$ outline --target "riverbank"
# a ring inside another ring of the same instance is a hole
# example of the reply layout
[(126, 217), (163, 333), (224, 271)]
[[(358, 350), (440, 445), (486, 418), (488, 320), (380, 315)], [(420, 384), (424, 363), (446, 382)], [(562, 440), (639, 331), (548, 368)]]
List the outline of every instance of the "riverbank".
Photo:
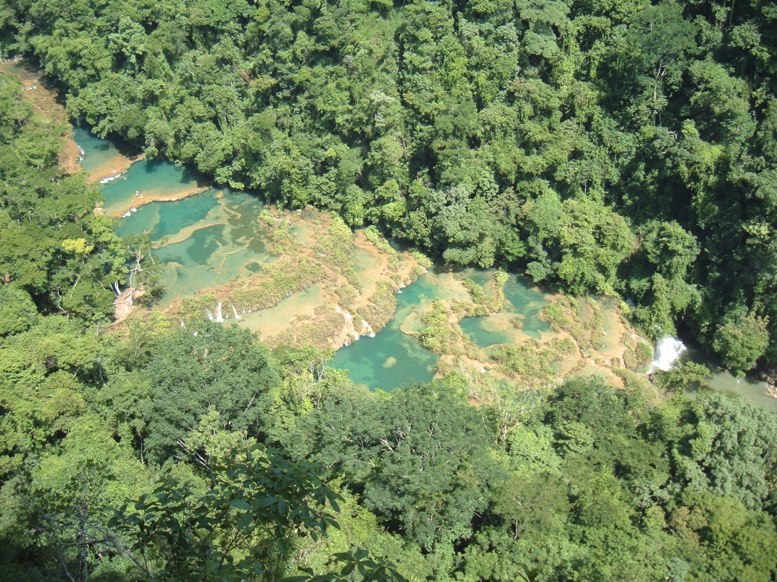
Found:
[(87, 170), (89, 182), (105, 184), (122, 178), (125, 173), (129, 170), (134, 163), (145, 159), (145, 154), (141, 153), (133, 156), (127, 156), (117, 153), (114, 157), (105, 161), (101, 164)]
[(181, 200), (188, 197), (208, 190), (209, 186), (196, 186), (172, 192), (155, 191), (142, 193), (138, 191), (133, 201), (110, 210), (109, 214), (115, 218), (126, 218), (131, 214), (144, 205), (154, 202), (172, 202)]
[(112, 148), (113, 155), (107, 157), (98, 164), (89, 168), (82, 167), (84, 152), (77, 142), (69, 117), (55, 90), (45, 84), (42, 71), (34, 69), (29, 63), (19, 60), (0, 61), (0, 72), (12, 75), (22, 84), (25, 98), (29, 101), (42, 120), (51, 125), (52, 131), (64, 143), (57, 162), (66, 174), (73, 174), (83, 170), (87, 173), (88, 181), (92, 183), (104, 183), (118, 178), (123, 174), (137, 161), (144, 159), (144, 154), (126, 156)]

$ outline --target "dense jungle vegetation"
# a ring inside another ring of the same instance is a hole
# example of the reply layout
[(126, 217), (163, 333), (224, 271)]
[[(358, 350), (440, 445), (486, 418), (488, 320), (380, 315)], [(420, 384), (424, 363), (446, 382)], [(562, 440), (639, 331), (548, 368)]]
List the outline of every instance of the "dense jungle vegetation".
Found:
[(628, 0), (409, 0), (279, 1), (7, 0), (0, 12), (2, 51), (34, 58), (65, 95), (70, 114), (92, 126), (99, 136), (118, 136), (152, 156), (164, 156), (195, 167), (220, 183), (261, 192), (269, 199), (295, 208), (310, 204), (339, 212), (353, 227), (370, 222), (450, 263), (523, 269), (535, 279), (573, 293), (617, 293), (635, 303), (634, 318), (651, 334), (673, 333), (678, 321), (732, 370), (748, 371), (760, 357), (764, 369), (777, 365), (777, 291), (777, 103), (775, 96), (777, 10), (770, 0)]
[[(0, 290), (0, 573), (7, 580), (424, 580), (770, 580), (776, 573), (775, 417), (736, 398), (704, 391), (694, 398), (668, 393), (658, 403), (633, 389), (613, 389), (599, 380), (572, 380), (550, 392), (532, 392), (494, 383), (489, 406), (470, 406), (465, 381), (454, 374), (439, 382), (383, 394), (351, 383), (343, 373), (324, 367), (327, 356), (310, 349), (267, 352), (248, 331), (207, 322), (186, 329), (158, 314), (108, 334), (94, 334), (94, 325), (110, 313), (111, 285), (137, 263), (137, 243), (116, 238), (110, 219), (92, 213), (98, 192), (80, 176), (66, 176), (55, 166), (58, 129), (33, 116), (17, 82), (0, 74), (0, 211), (4, 277)], [(664, 383), (671, 390), (705, 380), (695, 369), (670, 372)]]
[[(185, 328), (158, 314), (108, 334), (95, 331), (111, 317), (114, 282), (154, 275), (137, 269), (144, 242), (116, 237), (111, 219), (93, 214), (100, 193), (80, 175), (67, 176), (57, 167), (58, 139), (65, 130), (34, 115), (17, 82), (0, 75), (0, 575), (11, 580), (553, 580), (774, 580), (777, 549), (777, 418), (734, 397), (703, 391), (690, 398), (676, 389), (704, 381), (693, 367), (667, 375), (659, 400), (632, 388), (614, 389), (597, 379), (571, 380), (551, 391), (528, 391), (494, 383), (489, 405), (470, 406), (464, 379), (458, 376), (385, 394), (354, 385), (314, 350), (266, 349), (248, 331), (206, 322)], [(289, 206), (312, 204), (340, 212), (353, 226), (370, 221), (456, 264), (507, 264), (571, 292), (619, 293), (636, 301), (634, 316), (648, 330), (672, 331), (677, 320), (695, 331), (735, 371), (775, 363), (775, 237), (777, 134), (774, 49), (777, 9), (769, 2), (451, 2), (192, 2), (7, 0), (0, 9), (1, 50), (36, 58), (63, 91), (72, 115), (153, 153), (177, 159), (234, 186), (256, 189)]]

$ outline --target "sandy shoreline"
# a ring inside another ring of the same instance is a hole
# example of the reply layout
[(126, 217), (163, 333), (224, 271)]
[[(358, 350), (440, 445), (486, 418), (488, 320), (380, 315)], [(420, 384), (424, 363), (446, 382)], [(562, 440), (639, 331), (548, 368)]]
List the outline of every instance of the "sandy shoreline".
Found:
[(116, 218), (126, 217), (134, 209), (138, 209), (147, 204), (154, 202), (171, 202), (181, 200), (190, 196), (209, 190), (211, 186), (199, 186), (167, 194), (160, 192), (141, 193), (134, 198), (131, 203), (128, 203), (123, 206), (116, 209), (112, 209), (108, 214)]
[(119, 179), (129, 170), (133, 163), (143, 160), (146, 157), (144, 153), (128, 157), (118, 153), (111, 161), (87, 171), (88, 179), (89, 183), (107, 183), (114, 180)]

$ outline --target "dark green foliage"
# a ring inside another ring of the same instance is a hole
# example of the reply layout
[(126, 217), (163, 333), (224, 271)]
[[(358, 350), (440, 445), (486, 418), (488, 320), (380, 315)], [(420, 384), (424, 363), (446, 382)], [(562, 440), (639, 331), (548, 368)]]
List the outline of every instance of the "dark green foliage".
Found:
[(223, 580), (276, 579), (287, 566), (293, 547), (293, 531), (304, 530), (316, 540), (330, 526), (337, 526), (337, 522), (326, 514), (326, 505), (337, 508), (337, 495), (319, 480), (316, 467), (291, 464), (276, 451), (257, 447), (231, 458), (221, 459), (205, 467), (201, 489), (189, 479), (167, 477), (157, 488), (117, 514), (111, 524), (127, 534), (130, 540), (127, 549), (144, 568), (148, 577), (179, 580)]
[(697, 363), (692, 361), (683, 361), (673, 366), (669, 371), (659, 371), (655, 373), (655, 381), (664, 389), (671, 392), (681, 392), (685, 390), (696, 390), (708, 388), (708, 382), (712, 377), (712, 373), (706, 365)]
[[(0, 20), (4, 49), (36, 58), (65, 94), (70, 112), (90, 124), (99, 135), (117, 134), (153, 156), (162, 155), (196, 167), (220, 183), (260, 190), (271, 200), (296, 208), (311, 204), (339, 212), (350, 226), (372, 223), (452, 263), (484, 266), (505, 263), (525, 269), (532, 277), (577, 293), (620, 293), (636, 302), (635, 318), (651, 334), (673, 333), (679, 317), (736, 369), (746, 371), (759, 356), (765, 334), (776, 336), (775, 286), (777, 203), (777, 106), (774, 99), (776, 17), (768, 2), (679, 1), (641, 2), (392, 2), (237, 2), (223, 8), (207, 2), (151, 5), (134, 0), (128, 2), (82, 3), (64, 12), (55, 2), (13, 3)], [(742, 310), (769, 323), (742, 351), (727, 329), (716, 329), (722, 317)], [(45, 265), (32, 263), (30, 272), (17, 275), (30, 285), (43, 284)], [(773, 365), (777, 351), (769, 349), (761, 362)], [(7, 119), (18, 119), (19, 110), (9, 107)]]
[(726, 316), (718, 326), (714, 334), (712, 346), (721, 358), (724, 365), (737, 371), (746, 371), (751, 369), (755, 363), (765, 352), (769, 344), (768, 319), (738, 310), (738, 312)]
[(389, 524), (396, 524), (403, 533), (413, 538), (423, 547), (430, 548), (441, 542), (452, 542), (470, 536), (474, 516), (486, 507), (489, 484), (501, 471), (487, 459), (487, 446), (493, 436), (486, 431), (478, 413), (445, 384), (433, 384), (395, 392), (387, 402), (369, 395), (326, 399), (312, 421), (315, 440), (310, 443), (312, 459), (330, 466), (334, 464), (353, 484), (362, 483), (364, 504)]
[(148, 435), (145, 441), (149, 456), (160, 463), (174, 454), (180, 441), (208, 410), (213, 409), (220, 413), (227, 429), (236, 430), (248, 430), (255, 435), (260, 429), (262, 420), (260, 402), (263, 394), (279, 380), (266, 349), (257, 345), (251, 333), (243, 329), (207, 323), (194, 329), (180, 329), (164, 337), (156, 346), (143, 374), (151, 387), (150, 398), (143, 411)]
[(713, 394), (703, 394), (689, 403), (676, 428), (680, 431), (673, 439), (673, 460), (679, 481), (694, 490), (709, 491), (734, 498), (749, 509), (766, 509), (773, 512), (776, 508), (773, 489), (774, 477), (777, 472), (777, 452), (773, 444), (777, 421), (772, 413), (749, 406), (743, 406), (739, 399)]

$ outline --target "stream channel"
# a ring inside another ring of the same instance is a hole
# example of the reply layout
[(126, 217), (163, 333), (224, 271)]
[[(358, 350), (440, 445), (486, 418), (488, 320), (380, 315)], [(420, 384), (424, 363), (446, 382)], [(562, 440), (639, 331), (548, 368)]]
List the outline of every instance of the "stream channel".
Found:
[[(173, 299), (226, 283), (257, 272), (276, 258), (267, 253), (262, 223), (256, 219), (264, 204), (257, 195), (209, 187), (187, 170), (164, 161), (137, 160), (124, 173), (111, 173), (111, 168), (126, 168), (126, 160), (110, 142), (93, 136), (85, 129), (75, 128), (75, 139), (82, 151), (82, 166), (91, 176), (99, 176), (107, 213), (119, 217), (118, 233), (122, 235), (146, 233), (155, 245), (155, 256), (164, 265), (162, 305), (169, 304)], [(410, 335), (403, 332), (412, 310), (422, 303), (448, 297), (457, 291), (445, 283), (450, 280), (428, 272), (398, 293), (396, 313), (386, 326), (373, 337), (364, 337), (337, 351), (329, 365), (349, 371), (353, 380), (375, 389), (391, 390), (410, 383), (430, 381), (434, 376), (439, 358), (425, 349)], [(480, 348), (509, 343), (516, 327), (525, 335), (536, 338), (549, 328), (539, 317), (540, 310), (548, 303), (545, 295), (522, 279), (512, 275), (505, 286), (506, 312), (486, 317), (466, 317), (460, 321), (461, 330)], [(716, 370), (711, 384), (714, 390), (735, 392), (754, 403), (777, 412), (777, 400), (763, 394), (765, 384), (733, 377), (725, 371)], [(470, 270), (467, 276), (482, 286), (490, 276), (489, 272)], [(304, 302), (306, 297), (316, 293), (302, 293), (296, 302)]]

